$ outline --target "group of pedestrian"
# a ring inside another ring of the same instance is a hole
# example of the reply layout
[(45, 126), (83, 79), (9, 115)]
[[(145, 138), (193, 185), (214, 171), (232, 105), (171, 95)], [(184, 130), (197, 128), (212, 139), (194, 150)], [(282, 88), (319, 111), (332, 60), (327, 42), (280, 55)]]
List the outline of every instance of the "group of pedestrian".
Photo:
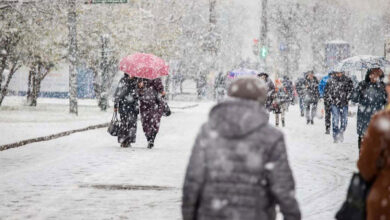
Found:
[(377, 112), (383, 109), (387, 101), (387, 97), (385, 89), (385, 85), (383, 81), (384, 75), (383, 71), (379, 68), (372, 68), (367, 71), (365, 79), (355, 86), (353, 80), (342, 71), (333, 71), (321, 80), (319, 87), (319, 91), (324, 100), (325, 114), (325, 124), (326, 134), (330, 134), (330, 128), (332, 123), (334, 143), (343, 142), (344, 138), (344, 133), (347, 127), (348, 121), (348, 113), (350, 102), (358, 104), (357, 123), (358, 144), (359, 150), (361, 145), (362, 140), (372, 116)]
[(120, 127), (118, 135), (118, 141), (121, 147), (128, 148), (126, 147), (131, 147), (131, 144), (136, 142), (137, 125), (138, 115), (141, 114), (141, 119), (142, 125), (148, 144), (149, 149), (153, 148), (154, 146), (155, 139), (159, 131), (160, 123), (164, 110), (164, 100), (165, 94), (163, 85), (160, 78), (154, 79), (147, 79), (137, 78), (125, 73), (123, 77), (120, 79), (119, 84), (114, 94), (114, 112), (118, 112), (120, 116)]
[[(270, 82), (265, 83), (267, 78), (262, 75), (263, 81), (256, 77), (238, 78), (228, 88), (228, 99), (219, 103), (211, 110), (209, 120), (203, 126), (195, 142), (187, 170), (183, 188), (182, 209), (183, 220), (210, 219), (276, 219), (276, 205), (285, 219), (294, 220), (301, 220), (301, 213), (295, 195), (295, 184), (291, 169), (288, 162), (284, 138), (281, 132), (269, 124), (269, 115), (266, 110), (269, 105)], [(366, 124), (366, 118), (358, 120), (361, 125), (358, 130), (363, 132), (362, 150), (357, 165), (362, 176), (371, 186), (365, 203), (354, 207), (365, 213), (360, 219), (375, 220), (390, 219), (390, 104), (382, 112), (385, 102), (390, 103), (390, 83), (386, 86), (381, 80), (383, 73), (380, 69), (370, 69), (365, 80), (354, 90), (351, 79), (342, 72), (331, 72), (323, 90), (322, 96), (326, 100), (333, 118), (333, 134), (336, 140), (342, 140), (347, 123), (348, 100), (356, 100), (359, 105), (360, 115), (369, 117)], [(312, 124), (312, 109), (315, 109), (320, 95), (318, 88), (319, 84), (313, 73), (309, 72), (305, 76), (304, 80), (299, 79), (295, 87), (300, 86), (306, 91), (298, 93), (305, 103), (309, 124)], [(344, 219), (357, 219), (350, 216)]]
[(294, 103), (294, 93), (293, 84), (289, 77), (285, 76), (281, 79), (276, 79), (274, 84), (267, 73), (261, 73), (257, 76), (267, 85), (267, 98), (265, 104), (267, 110), (275, 114), (275, 124), (278, 128), (281, 120), (282, 127), (285, 127), (285, 114), (288, 110), (291, 103)]

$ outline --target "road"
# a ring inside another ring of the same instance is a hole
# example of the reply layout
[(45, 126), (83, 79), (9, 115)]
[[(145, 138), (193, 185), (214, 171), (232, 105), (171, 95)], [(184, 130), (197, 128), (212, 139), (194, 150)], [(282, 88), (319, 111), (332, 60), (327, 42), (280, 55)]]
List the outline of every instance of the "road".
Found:
[[(126, 149), (120, 148), (113, 137), (108, 136), (105, 129), (94, 130), (47, 142), (36, 143), (19, 148), (0, 152), (0, 219), (139, 219), (180, 219), (181, 186), (193, 142), (200, 126), (207, 118), (211, 103), (200, 103), (197, 107), (185, 109), (176, 109), (171, 117), (162, 119), (161, 132), (157, 138), (155, 148), (151, 150), (146, 149), (146, 140), (139, 128), (137, 144), (132, 148)], [(316, 120), (315, 125), (307, 126), (304, 119), (299, 116), (297, 106), (293, 106), (287, 114), (287, 127), (282, 129), (285, 133), (290, 161), (297, 184), (297, 195), (303, 214), (303, 219), (314, 220), (325, 220), (332, 219), (344, 198), (351, 174), (356, 168), (357, 151), (354, 118), (351, 117), (344, 144), (333, 144), (331, 137), (324, 134), (323, 120)], [(271, 122), (275, 121), (272, 115)]]

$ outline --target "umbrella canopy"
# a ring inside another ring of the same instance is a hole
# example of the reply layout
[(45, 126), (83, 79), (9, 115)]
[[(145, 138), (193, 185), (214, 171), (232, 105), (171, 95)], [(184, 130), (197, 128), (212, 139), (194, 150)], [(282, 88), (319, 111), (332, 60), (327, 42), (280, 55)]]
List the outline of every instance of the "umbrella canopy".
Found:
[(231, 71), (230, 70), (228, 77), (231, 78), (236, 78), (241, 76), (245, 76), (258, 75), (258, 72), (254, 70), (248, 69), (247, 69), (241, 68), (243, 69), (239, 69)]
[(368, 55), (362, 55), (358, 56), (352, 57), (346, 59), (342, 61), (336, 66), (334, 70), (337, 71), (348, 71), (359, 70), (375, 68), (381, 68), (390, 65), (390, 62), (385, 59), (384, 57)]
[(124, 57), (120, 62), (119, 67), (120, 70), (132, 76), (140, 78), (151, 79), (155, 79), (164, 76), (168, 75), (169, 66), (165, 62), (164, 60), (154, 55), (150, 54), (141, 53), (137, 53), (132, 55)]

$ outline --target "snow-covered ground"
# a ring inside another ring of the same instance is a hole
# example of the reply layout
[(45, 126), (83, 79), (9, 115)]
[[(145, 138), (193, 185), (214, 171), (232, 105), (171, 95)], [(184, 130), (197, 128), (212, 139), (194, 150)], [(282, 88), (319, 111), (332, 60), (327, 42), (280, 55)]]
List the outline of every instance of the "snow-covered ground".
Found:
[[(20, 148), (0, 152), (0, 219), (129, 219), (133, 220), (156, 219), (180, 219), (181, 188), (187, 163), (195, 137), (201, 124), (207, 120), (207, 114), (214, 103), (206, 102), (195, 103), (183, 102), (172, 102), (173, 115), (162, 120), (161, 131), (156, 140), (156, 147), (152, 150), (146, 149), (146, 141), (140, 126), (135, 147), (127, 149), (119, 148), (115, 138), (108, 135), (105, 129), (89, 131), (50, 141), (27, 145)], [(350, 118), (344, 144), (333, 144), (331, 136), (324, 135), (324, 120), (316, 120), (314, 126), (307, 126), (304, 119), (299, 116), (298, 107), (294, 105), (287, 114), (287, 127), (282, 129), (286, 135), (289, 157), (297, 184), (297, 195), (303, 214), (303, 219), (324, 220), (332, 219), (344, 199), (351, 174), (356, 168), (355, 164), (358, 157), (356, 127), (356, 119)], [(65, 100), (42, 99), (36, 109), (22, 106), (19, 98), (7, 97), (4, 106), (0, 110), (0, 145), (25, 139), (110, 121), (111, 113), (102, 113), (95, 106), (95, 101), (80, 101), (79, 116), (70, 116)], [(199, 105), (191, 108), (180, 108), (195, 104)], [(270, 122), (274, 123), (273, 115)]]

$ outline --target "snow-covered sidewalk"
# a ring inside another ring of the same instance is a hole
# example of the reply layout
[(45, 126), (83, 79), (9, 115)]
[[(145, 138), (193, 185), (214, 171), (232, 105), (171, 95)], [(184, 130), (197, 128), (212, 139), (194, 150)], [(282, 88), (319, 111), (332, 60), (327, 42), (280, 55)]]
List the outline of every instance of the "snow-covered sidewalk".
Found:
[[(146, 149), (146, 140), (139, 125), (137, 143), (133, 148), (125, 149), (119, 147), (115, 139), (107, 134), (106, 129), (102, 129), (81, 133), (47, 142), (36, 143), (19, 148), (0, 152), (0, 219), (129, 219), (133, 220), (156, 219), (180, 219), (181, 188), (187, 163), (195, 137), (201, 125), (207, 118), (207, 114), (214, 103), (201, 103), (195, 108), (176, 108), (172, 116), (162, 120), (161, 131), (156, 141), (156, 147), (152, 150)], [(344, 199), (351, 172), (355, 169), (358, 153), (356, 145), (355, 120), (351, 117), (344, 144), (333, 144), (331, 136), (324, 136), (323, 120), (316, 120), (314, 126), (307, 126), (304, 119), (299, 117), (297, 106), (293, 106), (287, 114), (287, 127), (282, 129), (285, 132), (290, 159), (297, 185), (297, 193), (304, 219), (327, 220), (332, 218)], [(12, 105), (0, 111), (0, 120), (1, 144), (17, 141), (22, 137), (32, 137), (46, 133), (50, 134), (63, 129), (68, 130), (75, 127), (106, 122), (110, 117), (111, 113), (103, 113), (90, 105), (80, 106), (80, 117), (66, 116), (67, 107), (60, 111), (48, 103), (35, 112), (28, 109), (12, 110)], [(60, 109), (65, 107), (59, 103)], [(272, 115), (271, 122), (275, 122)], [(61, 121), (58, 117), (64, 117)]]

